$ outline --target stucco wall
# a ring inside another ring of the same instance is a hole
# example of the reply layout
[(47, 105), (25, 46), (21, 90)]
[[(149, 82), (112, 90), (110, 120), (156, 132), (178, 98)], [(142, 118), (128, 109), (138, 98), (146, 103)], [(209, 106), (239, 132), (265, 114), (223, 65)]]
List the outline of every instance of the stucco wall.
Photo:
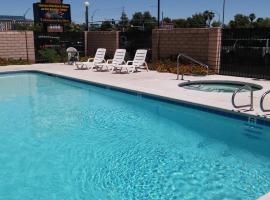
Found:
[(0, 32), (0, 58), (27, 59), (31, 62), (35, 62), (34, 38), (33, 32), (31, 31), (22, 32), (20, 31), (3, 31), (5, 32)]
[(183, 29), (163, 30), (153, 30), (152, 52), (153, 60), (156, 60), (160, 58), (167, 58), (172, 55), (176, 55), (179, 53), (183, 53), (200, 61), (209, 65), (210, 67), (218, 72), (219, 68), (220, 50), (221, 32), (221, 28), (181, 28)]

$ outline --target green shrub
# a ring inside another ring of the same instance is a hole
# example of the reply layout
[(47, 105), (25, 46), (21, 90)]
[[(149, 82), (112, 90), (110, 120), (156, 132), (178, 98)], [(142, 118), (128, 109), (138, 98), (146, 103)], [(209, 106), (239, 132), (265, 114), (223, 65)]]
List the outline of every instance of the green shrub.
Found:
[(62, 61), (61, 56), (60, 52), (59, 54), (55, 49), (46, 48), (48, 49), (39, 50), (38, 53), (40, 58), (46, 62), (53, 63), (58, 63)]
[[(165, 59), (158, 61), (154, 63), (149, 64), (149, 69), (151, 70), (155, 70), (159, 72), (175, 73), (176, 75), (177, 71), (177, 65), (176, 61), (172, 61), (169, 57), (169, 59)], [(185, 73), (183, 74), (201, 75), (207, 75), (207, 69), (201, 66), (189, 63), (182, 63), (180, 67), (180, 74)], [(215, 73), (210, 70), (209, 70), (208, 74), (213, 74)]]
[(24, 59), (21, 58), (19, 59), (8, 58), (10, 59), (2, 58), (0, 58), (0, 66), (13, 65), (22, 65), (31, 64), (31, 63)]
[(80, 57), (80, 62), (87, 62), (89, 58), (90, 57)]
[(0, 66), (3, 66), (8, 65), (8, 60), (3, 58), (0, 58)]

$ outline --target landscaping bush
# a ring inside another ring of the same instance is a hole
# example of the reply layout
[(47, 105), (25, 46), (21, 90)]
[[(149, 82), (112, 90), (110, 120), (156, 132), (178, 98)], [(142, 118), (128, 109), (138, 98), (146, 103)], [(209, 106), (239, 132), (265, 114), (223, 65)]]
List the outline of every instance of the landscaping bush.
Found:
[(8, 59), (4, 58), (0, 58), (0, 66), (13, 65), (22, 65), (31, 64), (31, 63), (24, 59), (14, 59), (10, 58)]
[(90, 57), (80, 57), (80, 62), (87, 62), (89, 58)]
[(54, 49), (46, 48), (48, 49), (43, 49), (38, 51), (40, 59), (46, 62), (51, 63), (58, 63), (62, 61), (63, 63), (63, 59), (61, 59), (61, 54)]
[[(169, 57), (168, 59), (164, 59), (156, 62), (154, 63), (149, 64), (149, 69), (151, 70), (155, 70), (159, 72), (164, 72), (177, 74), (177, 65), (176, 61), (172, 61)], [(196, 75), (207, 75), (207, 69), (201, 66), (189, 63), (182, 63), (180, 67), (180, 74), (185, 73), (183, 74)], [(208, 74), (214, 74), (214, 72), (210, 70), (209, 70)]]
[(9, 64), (8, 63), (7, 59), (1, 58), (0, 59), (0, 66), (4, 66)]

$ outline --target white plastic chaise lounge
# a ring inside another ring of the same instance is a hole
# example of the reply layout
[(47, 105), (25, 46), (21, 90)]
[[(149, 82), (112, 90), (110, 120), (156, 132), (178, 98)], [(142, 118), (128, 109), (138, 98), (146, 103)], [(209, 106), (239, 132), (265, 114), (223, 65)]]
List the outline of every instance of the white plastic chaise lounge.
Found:
[(125, 69), (128, 73), (137, 71), (137, 69), (145, 69), (149, 72), (148, 65), (146, 62), (147, 50), (139, 49), (141, 50), (137, 50), (133, 61), (129, 61), (124, 65), (118, 65), (114, 67), (113, 71), (118, 71), (122, 72), (123, 69)]
[(89, 58), (87, 62), (84, 62), (76, 63), (77, 69), (92, 69), (96, 67), (96, 66), (100, 64), (104, 64), (106, 62), (105, 59), (106, 49), (102, 48), (101, 48), (97, 49), (97, 50), (94, 58)]
[(115, 52), (113, 59), (110, 59), (106, 61), (108, 62), (101, 64), (97, 64), (96, 69), (98, 71), (102, 71), (104, 70), (109, 71), (115, 69), (113, 68), (119, 65), (123, 65), (127, 63), (125, 61), (126, 49), (117, 49)]

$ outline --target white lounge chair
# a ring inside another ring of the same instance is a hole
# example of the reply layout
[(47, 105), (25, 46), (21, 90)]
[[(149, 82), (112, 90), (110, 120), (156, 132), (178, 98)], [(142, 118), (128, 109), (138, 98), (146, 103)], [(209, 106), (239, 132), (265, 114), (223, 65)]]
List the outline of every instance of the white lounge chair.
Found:
[(118, 65), (122, 65), (127, 63), (125, 61), (126, 49), (117, 49), (115, 52), (113, 59), (111, 59), (107, 60), (107, 62), (103, 64), (97, 64), (96, 70), (101, 71), (105, 70), (107, 71), (112, 70), (114, 70), (112, 69)]
[(106, 49), (102, 48), (101, 48), (97, 49), (97, 50), (94, 58), (89, 58), (87, 62), (84, 62), (76, 63), (77, 69), (91, 69), (95, 68), (98, 64), (101, 64), (106, 62), (105, 59)]
[(149, 72), (148, 65), (145, 60), (146, 60), (147, 52), (147, 50), (144, 50), (140, 49), (142, 50), (137, 50), (133, 61), (129, 61), (124, 65), (118, 65), (114, 67), (113, 71), (119, 71), (119, 69), (121, 73), (124, 68), (128, 73), (137, 71), (137, 69), (145, 69)]

